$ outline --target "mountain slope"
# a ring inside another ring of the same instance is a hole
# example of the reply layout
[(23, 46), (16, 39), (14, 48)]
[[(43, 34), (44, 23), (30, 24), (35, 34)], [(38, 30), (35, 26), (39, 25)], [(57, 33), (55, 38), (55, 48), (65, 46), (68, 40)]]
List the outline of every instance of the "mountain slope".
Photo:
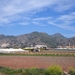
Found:
[(0, 46), (5, 43), (9, 43), (9, 47), (17, 47), (15, 46), (20, 47), (30, 46), (36, 44), (42, 44), (46, 45), (50, 47), (58, 47), (56, 46), (60, 45), (64, 46), (66, 44), (67, 46), (69, 42), (71, 45), (75, 45), (75, 37), (71, 38), (67, 38), (62, 35), (59, 33), (57, 33), (53, 35), (48, 35), (47, 33), (41, 32), (33, 32), (31, 33), (17, 36), (6, 36), (2, 34), (0, 36)]
[(60, 45), (64, 46), (66, 43), (66, 46), (68, 42), (68, 38), (65, 37), (59, 33), (55, 33), (57, 34), (52, 35), (52, 39), (53, 37), (55, 39), (57, 44), (55, 45)]

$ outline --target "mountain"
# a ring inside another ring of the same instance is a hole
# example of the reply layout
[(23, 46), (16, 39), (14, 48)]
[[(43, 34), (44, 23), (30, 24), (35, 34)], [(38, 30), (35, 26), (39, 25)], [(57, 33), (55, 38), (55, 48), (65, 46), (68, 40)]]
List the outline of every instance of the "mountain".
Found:
[(68, 45), (68, 38), (65, 37), (59, 33), (57, 33), (51, 36), (56, 40), (56, 45), (60, 45), (65, 46), (63, 45)]
[(15, 36), (6, 36), (2, 34), (0, 34), (0, 46), (9, 45), (9, 47), (25, 47), (33, 45), (33, 46), (37, 44), (41, 44), (46, 45), (49, 47), (57, 47), (59, 45), (63, 45), (61, 46), (68, 45), (69, 42), (71, 45), (75, 45), (75, 37), (69, 38), (64, 37), (64, 36), (59, 33), (57, 33), (53, 35), (48, 35), (47, 33), (43, 32), (35, 32), (37, 31), (33, 32), (28, 34), (26, 34)]
[(56, 33), (51, 36), (57, 38), (59, 37), (60, 38), (67, 38), (65, 37), (59, 33)]
[(68, 41), (70, 44), (71, 45), (75, 45), (75, 37), (71, 37), (73, 38), (69, 38)]

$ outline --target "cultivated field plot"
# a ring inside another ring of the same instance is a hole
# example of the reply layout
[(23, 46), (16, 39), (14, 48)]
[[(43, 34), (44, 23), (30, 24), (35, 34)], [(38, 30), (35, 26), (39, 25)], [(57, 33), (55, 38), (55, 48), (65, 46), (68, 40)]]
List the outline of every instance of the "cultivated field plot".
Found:
[(63, 69), (64, 70), (68, 70), (69, 67), (74, 67), (75, 69), (75, 57), (66, 57), (62, 56), (64, 57), (52, 56), (0, 56), (0, 66), (2, 66), (16, 69), (21, 68), (29, 68), (33, 67), (42, 68), (46, 68), (52, 65), (60, 65)]

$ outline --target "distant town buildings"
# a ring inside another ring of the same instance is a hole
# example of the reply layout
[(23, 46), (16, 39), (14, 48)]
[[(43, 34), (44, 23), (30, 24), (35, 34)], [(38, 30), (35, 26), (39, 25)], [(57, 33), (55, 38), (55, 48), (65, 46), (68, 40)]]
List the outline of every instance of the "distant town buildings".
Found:
[(35, 45), (35, 48), (45, 48), (46, 50), (47, 46), (45, 45)]
[(59, 49), (75, 49), (75, 45), (69, 46), (71, 45), (67, 46), (62, 46), (60, 45), (56, 48)]
[(37, 49), (43, 48), (47, 48), (47, 46), (45, 45), (37, 45), (29, 47), (25, 47), (25, 48), (29, 49), (27, 48), (32, 49), (35, 48), (33, 49), (39, 48)]
[(1, 48), (9, 47), (9, 43), (3, 43), (1, 46)]
[[(48, 47), (46, 45), (42, 45), (33, 43), (30, 47), (26, 47), (23, 49), (28, 49), (26, 50), (31, 49), (33, 49), (31, 50), (36, 49), (44, 50), (48, 49)], [(70, 42), (68, 45), (64, 45), (63, 47), (62, 45), (56, 46), (58, 47), (54, 49), (75, 49), (75, 45), (70, 45)], [(8, 43), (4, 43), (0, 45), (0, 48), (11, 48), (9, 46), (11, 45)], [(15, 47), (14, 46), (14, 48), (15, 48)], [(50, 49), (51, 48), (49, 48), (49, 49)]]

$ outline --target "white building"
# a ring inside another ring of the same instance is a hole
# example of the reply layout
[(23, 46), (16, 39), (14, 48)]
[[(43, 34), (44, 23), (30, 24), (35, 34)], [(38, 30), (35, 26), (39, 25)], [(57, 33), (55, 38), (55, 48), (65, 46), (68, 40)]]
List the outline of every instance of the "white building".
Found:
[(47, 48), (47, 46), (45, 45), (35, 45), (35, 48)]
[(1, 46), (2, 48), (10, 46), (9, 45), (9, 43), (3, 43)]

